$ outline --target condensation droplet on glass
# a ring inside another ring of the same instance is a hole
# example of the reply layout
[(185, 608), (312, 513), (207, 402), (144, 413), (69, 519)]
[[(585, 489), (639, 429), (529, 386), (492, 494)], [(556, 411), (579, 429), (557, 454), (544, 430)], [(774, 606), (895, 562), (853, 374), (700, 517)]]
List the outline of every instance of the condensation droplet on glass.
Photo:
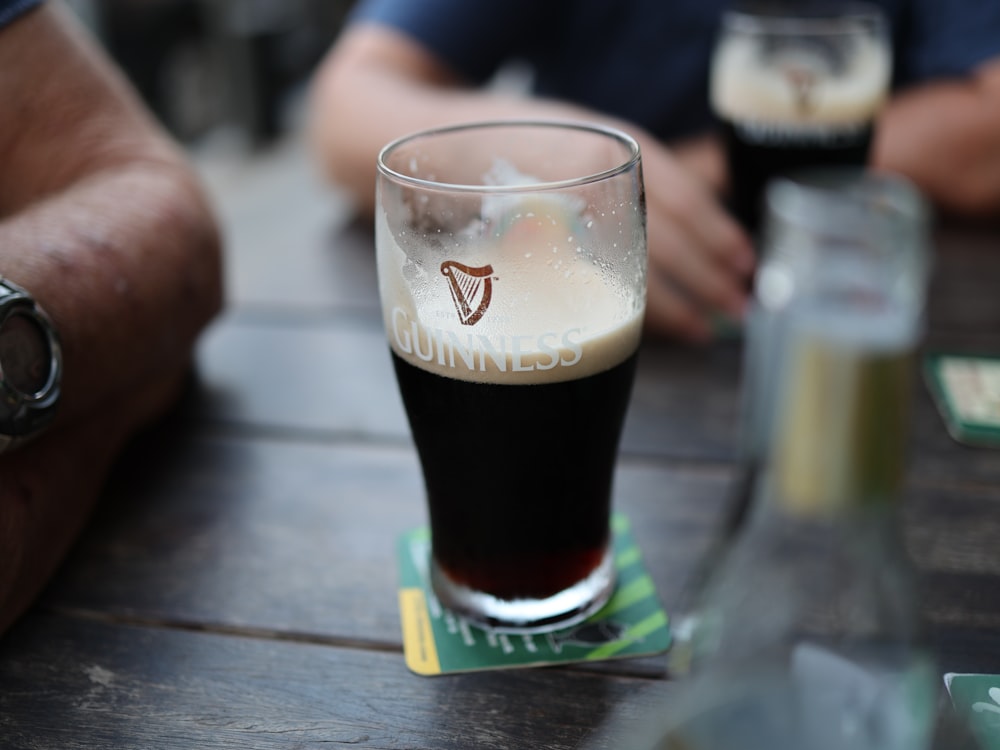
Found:
[(591, 229), (593, 226), (593, 220), (588, 220), (585, 226), (586, 226), (587, 229)]

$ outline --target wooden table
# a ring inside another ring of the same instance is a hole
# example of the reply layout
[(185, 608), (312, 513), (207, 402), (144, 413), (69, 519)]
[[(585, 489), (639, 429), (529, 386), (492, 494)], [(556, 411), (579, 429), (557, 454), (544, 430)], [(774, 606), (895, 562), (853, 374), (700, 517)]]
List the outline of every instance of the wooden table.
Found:
[[(402, 654), (394, 544), (399, 534), (426, 521), (419, 470), (391, 370), (377, 306), (371, 231), (342, 220), (319, 232), (302, 230), (291, 205), (284, 230), (264, 237), (274, 254), (252, 295), (236, 294), (226, 314), (206, 332), (198, 352), (198, 378), (176, 413), (134, 443), (118, 466), (92, 524), (36, 606), (0, 639), (0, 748), (456, 748), (574, 748), (600, 741), (608, 715), (641, 716), (672, 690), (664, 656), (582, 666), (501, 671), (427, 678), (408, 672)], [(623, 441), (615, 502), (626, 514), (669, 613), (718, 519), (731, 480), (738, 407), (740, 343), (732, 340), (701, 350), (647, 341)], [(925, 612), (940, 650), (941, 671), (1000, 672), (1000, 452), (964, 447), (951, 440), (922, 383), (915, 393), (912, 466), (906, 519), (907, 540), (926, 582)], [(1000, 352), (1000, 233), (986, 228), (942, 231), (932, 298), (928, 347)]]

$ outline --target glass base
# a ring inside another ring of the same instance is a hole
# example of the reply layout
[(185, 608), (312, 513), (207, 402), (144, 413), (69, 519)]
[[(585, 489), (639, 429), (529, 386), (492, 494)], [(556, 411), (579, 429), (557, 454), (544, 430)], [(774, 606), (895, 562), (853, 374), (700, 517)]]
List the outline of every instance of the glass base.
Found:
[(526, 599), (504, 600), (453, 582), (431, 557), (431, 582), (434, 592), (444, 607), (474, 622), (500, 632), (525, 634), (547, 632), (565, 628), (583, 621), (600, 609), (609, 599), (615, 587), (616, 575), (613, 551), (610, 544), (600, 563), (588, 577), (569, 588), (545, 599)]
[(813, 750), (929, 750), (940, 680), (930, 655), (918, 649), (907, 651), (902, 641), (876, 644), (871, 652), (863, 644), (860, 651), (840, 648), (848, 639), (833, 649), (806, 640), (784, 649), (768, 649), (763, 643), (752, 658), (726, 661), (685, 680), (682, 689), (670, 693), (670, 704), (637, 723), (634, 715), (623, 716), (612, 734), (622, 733), (616, 744), (639, 750), (665, 750), (669, 748), (697, 748), (701, 750), (731, 750), (737, 748), (809, 748)]

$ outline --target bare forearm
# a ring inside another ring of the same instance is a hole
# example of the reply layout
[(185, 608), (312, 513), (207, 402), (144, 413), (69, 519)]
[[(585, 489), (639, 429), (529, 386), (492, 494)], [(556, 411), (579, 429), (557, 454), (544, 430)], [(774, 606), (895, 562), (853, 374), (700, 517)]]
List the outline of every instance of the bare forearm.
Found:
[(218, 238), (205, 201), (189, 172), (181, 165), (137, 163), (102, 172), (0, 224), (0, 272), (31, 291), (53, 319), (62, 339), (65, 367), (60, 419), (71, 419), (157, 379), (176, 376), (176, 370), (186, 363), (197, 333), (218, 310), (221, 298)]
[(0, 614), (0, 633), (29, 606), (67, 553), (103, 490), (110, 470), (136, 418), (136, 404), (163, 403), (172, 397), (175, 385), (165, 383), (137, 391), (126, 395), (113, 405), (69, 426), (48, 432), (14, 452), (0, 455)]
[[(525, 99), (509, 94), (476, 91), (429, 89), (420, 95), (410, 86), (401, 86), (386, 97), (366, 102), (363, 114), (341, 124), (334, 115), (322, 118), (326, 124), (315, 128), (313, 139), (331, 177), (339, 184), (349, 189), (357, 201), (359, 209), (370, 213), (374, 209), (375, 159), (380, 148), (394, 138), (416, 131), (457, 122), (509, 118), (580, 118), (584, 113), (570, 106), (536, 99)], [(599, 119), (589, 115), (590, 120)]]
[[(309, 135), (323, 168), (336, 183), (350, 190), (360, 209), (370, 213), (374, 206), (375, 162), (378, 151), (392, 139), (416, 131), (457, 122), (506, 118), (552, 118), (601, 120), (622, 126), (609, 118), (566, 103), (521, 96), (514, 93), (465, 86), (428, 60), (400, 37), (395, 43), (409, 55), (402, 59), (387, 59), (370, 50), (369, 43), (378, 44), (390, 32), (367, 29), (349, 39), (321, 69), (313, 85)], [(351, 113), (342, 112), (349, 102)]]
[(175, 400), (184, 381), (195, 336), (220, 305), (218, 238), (207, 206), (188, 169), (182, 163), (137, 163), (98, 173), (53, 198), (36, 203), (24, 213), (0, 223), (0, 270), (32, 291), (49, 312), (60, 332), (65, 358), (63, 399), (57, 422), (42, 435), (13, 452), (0, 454), (0, 633), (26, 609), (64, 557), (102, 491), (111, 467), (123, 446), (140, 426), (157, 416)]
[(219, 237), (206, 197), (182, 154), (147, 113), (119, 73), (69, 13), (57, 3), (47, 3), (1, 31), (0, 42), (0, 156), (0, 273), (29, 290), (55, 321), (64, 348), (65, 372), (59, 421), (70, 420), (114, 402), (160, 378), (176, 377), (176, 370), (186, 364), (195, 335), (220, 306)]
[(34, 440), (0, 456), (0, 631), (23, 611), (62, 558), (101, 491), (114, 460), (126, 440), (173, 401), (189, 367), (196, 336), (221, 306), (221, 260), (217, 227), (206, 196), (186, 160), (141, 105), (136, 95), (68, 11), (51, 1), (0, 30), (0, 218), (0, 274), (29, 290), (52, 318), (62, 344), (64, 363), (62, 397), (55, 423)]
[[(73, 429), (49, 434), (13, 454), (0, 457), (0, 471), (4, 479), (0, 491), (0, 633), (28, 607), (63, 558), (90, 513), (104, 481), (113, 454), (120, 446), (102, 433), (107, 424), (80, 424)], [(72, 485), (61, 477), (74, 477)]]
[(905, 174), (915, 181), (935, 204), (947, 212), (973, 216), (997, 215), (1000, 211), (1000, 63), (990, 63), (969, 79), (929, 83), (901, 93), (894, 98), (881, 119), (873, 156), (874, 165)]

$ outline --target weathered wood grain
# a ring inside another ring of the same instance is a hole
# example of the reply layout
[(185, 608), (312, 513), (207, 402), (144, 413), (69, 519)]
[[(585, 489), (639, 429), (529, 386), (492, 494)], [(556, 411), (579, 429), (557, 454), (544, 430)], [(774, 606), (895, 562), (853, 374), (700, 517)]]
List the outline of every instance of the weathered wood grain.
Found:
[[(371, 647), (400, 646), (395, 541), (402, 532), (427, 521), (416, 455), (409, 446), (318, 444), (260, 438), (192, 437), (164, 429), (128, 455), (95, 519), (44, 596), (44, 605), (66, 612), (96, 612), (140, 621), (265, 632), (325, 642), (364, 643)], [(677, 470), (650, 462), (625, 463), (618, 473), (615, 504), (631, 518), (634, 532), (665, 603), (672, 603), (708, 540), (726, 497), (729, 476), (723, 471)]]
[[(379, 320), (363, 315), (313, 316), (248, 313), (230, 313), (209, 330), (200, 345), (198, 360), (199, 386), (188, 411), (194, 421), (257, 434), (272, 434), (320, 441), (339, 440), (410, 442), (409, 432)], [(733, 340), (708, 348), (694, 348), (649, 341), (640, 352), (640, 365), (620, 448), (626, 457), (653, 457), (692, 462), (730, 462), (735, 459), (740, 416), (742, 345)], [(919, 370), (914, 372), (912, 452), (920, 458), (912, 462), (910, 471), (931, 481), (1000, 481), (1000, 453), (961, 445), (950, 438)]]
[(644, 680), (553, 668), (425, 678), (409, 673), (400, 654), (56, 617), (31, 616), (21, 621), (0, 644), (0, 741), (5, 750), (111, 750), (208, 748), (254, 750), (356, 747), (380, 749), (498, 750), (575, 748), (598, 729), (618, 704), (642, 707)]

